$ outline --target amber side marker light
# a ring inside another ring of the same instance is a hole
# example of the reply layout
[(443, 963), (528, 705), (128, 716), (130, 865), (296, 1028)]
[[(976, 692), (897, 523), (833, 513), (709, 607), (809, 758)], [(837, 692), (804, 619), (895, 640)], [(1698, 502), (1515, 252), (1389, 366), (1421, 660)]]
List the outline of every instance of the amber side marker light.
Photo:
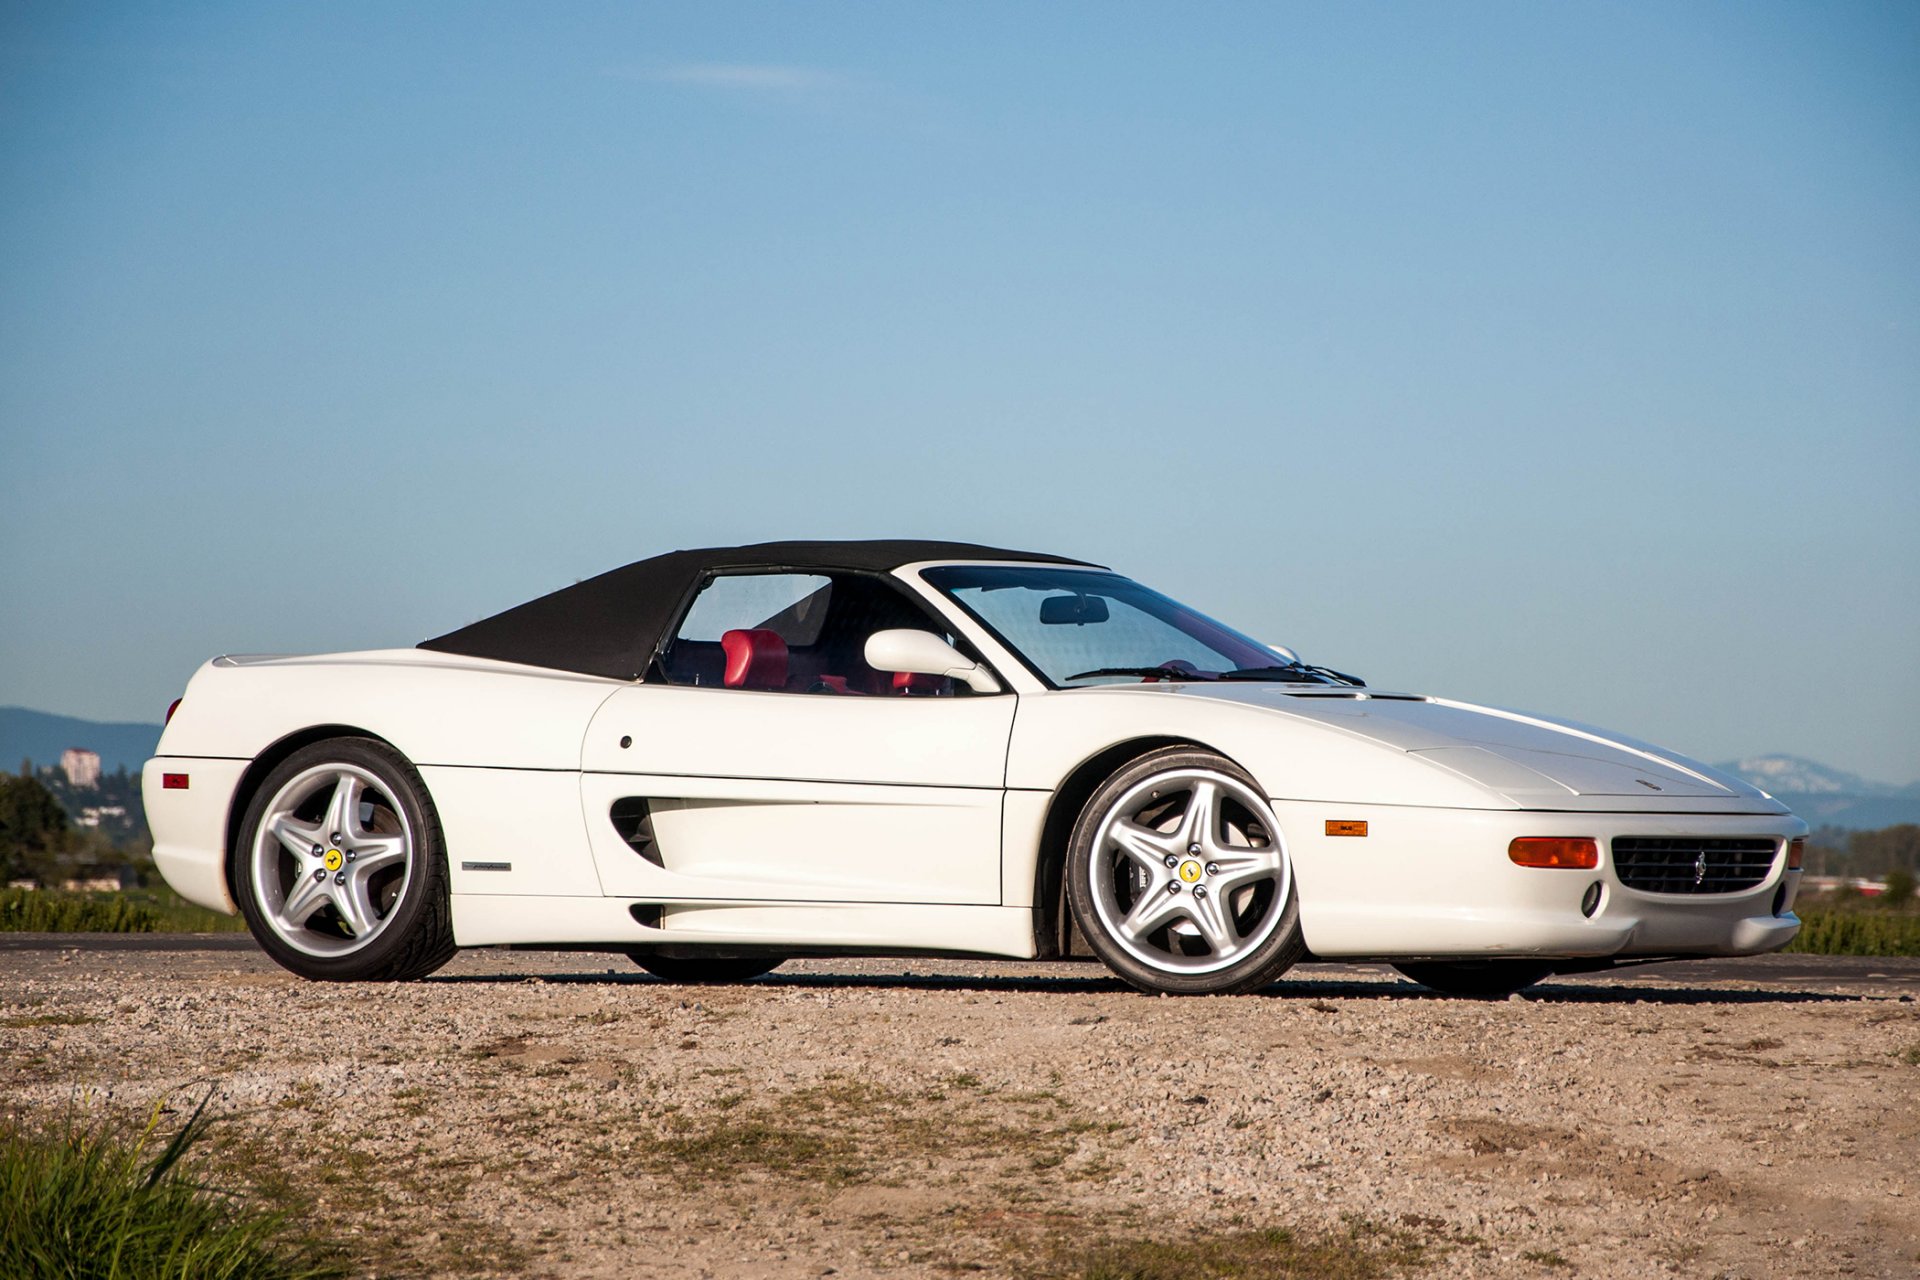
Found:
[(1368, 833), (1368, 823), (1363, 820), (1327, 820), (1325, 824), (1325, 835), (1330, 836), (1365, 837)]
[(1599, 865), (1598, 843), (1592, 838), (1540, 837), (1514, 838), (1509, 847), (1509, 857), (1517, 866), (1541, 868), (1591, 869)]
[(1787, 870), (1797, 871), (1802, 869), (1806, 841), (1802, 838), (1796, 838), (1789, 842), (1788, 851)]

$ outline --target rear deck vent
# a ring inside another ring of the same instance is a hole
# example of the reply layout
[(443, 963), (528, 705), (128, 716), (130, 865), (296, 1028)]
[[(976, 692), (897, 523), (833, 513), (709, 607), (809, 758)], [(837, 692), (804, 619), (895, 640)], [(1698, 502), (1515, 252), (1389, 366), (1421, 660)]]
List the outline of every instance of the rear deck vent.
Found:
[(1610, 842), (1616, 874), (1625, 886), (1644, 892), (1676, 894), (1713, 894), (1737, 892), (1757, 887), (1768, 877), (1780, 844), (1772, 838), (1616, 837)]

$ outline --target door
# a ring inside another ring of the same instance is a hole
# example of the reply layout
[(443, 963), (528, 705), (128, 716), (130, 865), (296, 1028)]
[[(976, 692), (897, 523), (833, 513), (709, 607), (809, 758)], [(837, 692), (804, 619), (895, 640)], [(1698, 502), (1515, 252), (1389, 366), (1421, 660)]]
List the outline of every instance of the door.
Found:
[(582, 796), (600, 878), (608, 894), (649, 899), (991, 904), (1000, 903), (1000, 835), (1006, 758), (1016, 699), (1013, 694), (977, 695), (954, 683), (873, 670), (864, 661), (864, 639), (876, 630), (913, 626), (957, 640), (900, 587), (873, 575), (768, 573), (718, 575), (705, 584), (645, 682), (620, 691), (601, 705), (583, 748)]

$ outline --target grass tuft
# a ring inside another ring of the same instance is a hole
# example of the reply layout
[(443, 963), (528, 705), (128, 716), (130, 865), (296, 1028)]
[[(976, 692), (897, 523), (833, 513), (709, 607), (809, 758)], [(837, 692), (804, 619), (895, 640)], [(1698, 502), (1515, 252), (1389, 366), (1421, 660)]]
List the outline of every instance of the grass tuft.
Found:
[(162, 1104), (158, 1103), (137, 1133), (124, 1122), (101, 1116), (88, 1122), (74, 1114), (40, 1127), (15, 1119), (0, 1120), (0, 1274), (18, 1280), (70, 1280), (77, 1277), (167, 1277), (171, 1280), (318, 1280), (345, 1274), (344, 1262), (335, 1254), (296, 1237), (286, 1213), (253, 1205), (241, 1194), (205, 1185), (192, 1174), (189, 1158), (205, 1139), (211, 1089), (187, 1122), (169, 1135), (162, 1134)]

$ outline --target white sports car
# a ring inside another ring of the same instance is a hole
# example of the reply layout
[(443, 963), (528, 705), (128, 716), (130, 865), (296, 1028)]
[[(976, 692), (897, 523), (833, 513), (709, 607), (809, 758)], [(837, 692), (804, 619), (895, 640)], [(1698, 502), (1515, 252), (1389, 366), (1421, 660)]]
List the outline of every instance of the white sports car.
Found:
[(1247, 992), (1308, 958), (1385, 961), (1439, 991), (1487, 995), (1629, 959), (1767, 953), (1791, 941), (1804, 824), (1761, 791), (1668, 751), (1590, 727), (1413, 693), (1384, 692), (1251, 639), (1108, 569), (1055, 557), (943, 542), (780, 543), (671, 553), (619, 568), (411, 648), (310, 657), (221, 656), (197, 671), (142, 777), (159, 869), (186, 899), (244, 916), (263, 949), (307, 978), (392, 980), (429, 974), (461, 947), (512, 944), (623, 951), (649, 972), (681, 980), (743, 980), (801, 954), (1059, 956), (1086, 947), (1136, 987), (1171, 993)]

